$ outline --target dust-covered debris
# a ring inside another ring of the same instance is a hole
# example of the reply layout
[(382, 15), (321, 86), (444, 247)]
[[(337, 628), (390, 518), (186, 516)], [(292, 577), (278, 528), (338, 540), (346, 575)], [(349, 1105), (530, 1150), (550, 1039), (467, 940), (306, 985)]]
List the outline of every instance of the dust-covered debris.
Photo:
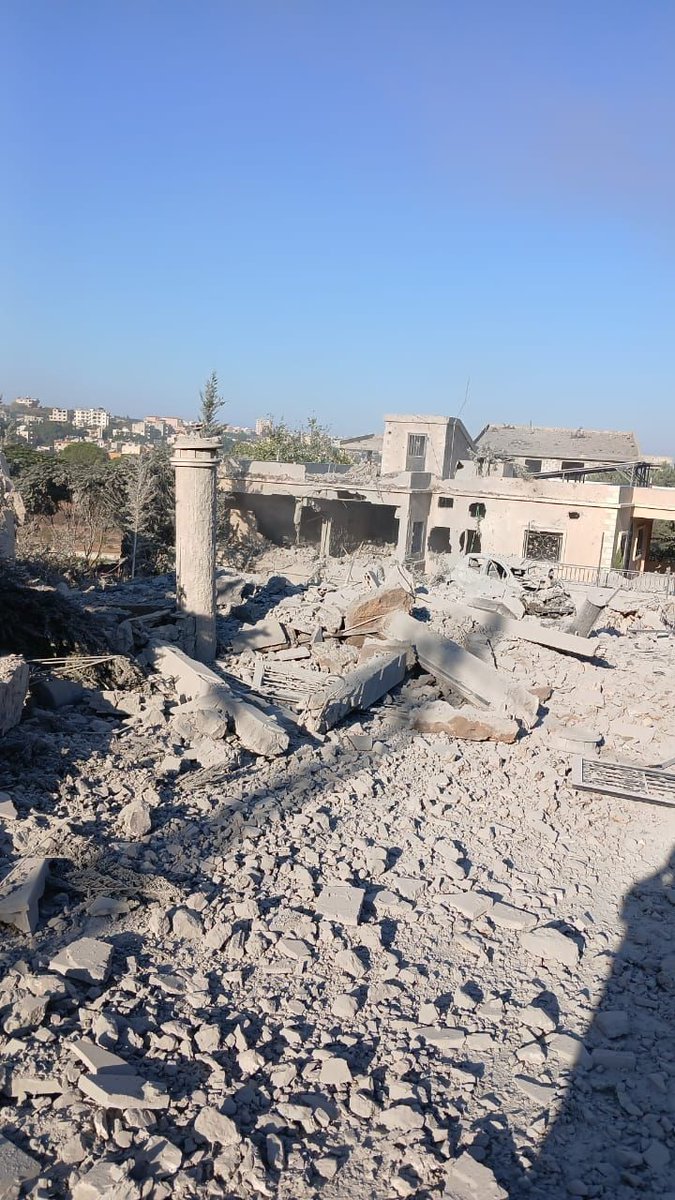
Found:
[[(630, 1200), (671, 1190), (675, 1072), (667, 1036), (675, 1016), (672, 812), (574, 788), (571, 747), (593, 743), (593, 762), (666, 763), (675, 755), (675, 724), (668, 684), (675, 662), (671, 631), (657, 601), (608, 604), (591, 636), (598, 651), (589, 661), (486, 629), (483, 613), (456, 621), (451, 597), (467, 607), (458, 581), (419, 581), (412, 615), (377, 613), (377, 589), (387, 587), (387, 569), (354, 563), (304, 583), (248, 578), (233, 591), (245, 599), (220, 620), (220, 653), (212, 674), (260, 717), (271, 714), (288, 739), (284, 751), (270, 758), (248, 749), (230, 714), (151, 663), (153, 640), (180, 652), (182, 630), (162, 580), (135, 601), (129, 588), (100, 590), (87, 600), (109, 634), (129, 635), (129, 686), (84, 684), (77, 703), (46, 709), (36, 695), (1, 741), (3, 874), (39, 861), (43, 889), (27, 928), (2, 926), (0, 1017), (4, 1039), (0, 1084), (5, 1136), (0, 1143), (0, 1182), (57, 1197), (277, 1197), (335, 1200), (507, 1196), (565, 1200), (571, 1195)], [(406, 665), (398, 683), (324, 732), (309, 732), (300, 721), (309, 699), (393, 651), (389, 622), (413, 626), (398, 647)], [(444, 653), (435, 664), (412, 652), (422, 629), (438, 651), (453, 637), (472, 679), (497, 689), (467, 704), (467, 674), (453, 687)], [(285, 648), (231, 652), (239, 628), (268, 618), (284, 628)], [(367, 643), (346, 645), (346, 614), (370, 597)], [(519, 732), (514, 741), (469, 741), (452, 722), (461, 718), (472, 733)], [(505, 711), (504, 696), (520, 701), (519, 723)]]

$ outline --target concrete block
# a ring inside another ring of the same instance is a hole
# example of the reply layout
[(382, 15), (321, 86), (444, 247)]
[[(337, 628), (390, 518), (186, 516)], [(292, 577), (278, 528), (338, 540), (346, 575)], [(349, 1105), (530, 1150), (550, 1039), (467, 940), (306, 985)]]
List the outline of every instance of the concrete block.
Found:
[(84, 687), (79, 683), (66, 679), (36, 679), (31, 686), (31, 692), (41, 706), (51, 709), (59, 709), (66, 706), (76, 704), (83, 700), (86, 694)]
[(60, 975), (90, 984), (104, 982), (109, 973), (113, 950), (110, 944), (94, 938), (83, 937), (68, 944), (50, 961), (50, 969)]
[(401, 586), (395, 586), (390, 588), (380, 588), (364, 596), (348, 607), (345, 613), (344, 626), (345, 634), (352, 630), (355, 634), (374, 633), (380, 629), (383, 618), (395, 611), (409, 613), (415, 600), (409, 589)]
[(340, 680), (333, 681), (325, 688), (310, 697), (305, 712), (304, 721), (306, 728), (314, 732), (322, 732), (333, 727), (351, 711), (359, 709), (366, 709), (403, 681), (407, 670), (407, 656), (404, 648), (401, 652), (384, 654), (360, 665)]
[(250, 626), (242, 626), (231, 642), (231, 648), (234, 653), (240, 653), (247, 650), (253, 650), (257, 651), (277, 647), (283, 647), (287, 645), (287, 638), (283, 627), (276, 619), (269, 617)]
[(176, 690), (192, 699), (201, 698), (203, 706), (227, 715), (232, 719), (236, 733), (245, 748), (255, 754), (271, 757), (285, 752), (289, 744), (289, 736), (276, 719), (236, 696), (226, 683), (213, 670), (191, 658), (175, 647), (161, 642), (152, 642), (150, 649), (150, 659), (157, 670), (166, 678), (173, 678), (176, 682)]
[(413, 727), (421, 732), (430, 733), (444, 732), (453, 737), (471, 741), (486, 741), (512, 743), (516, 740), (519, 732), (518, 722), (500, 713), (467, 705), (458, 709), (445, 701), (434, 701), (424, 705), (414, 712), (412, 720)]
[(104, 1072), (93, 1074), (84, 1073), (79, 1077), (78, 1086), (83, 1093), (104, 1108), (112, 1108), (122, 1111), (137, 1109), (162, 1110), (168, 1108), (169, 1098), (166, 1092), (135, 1074), (117, 1074)]
[(11, 925), (25, 933), (31, 933), (35, 931), (39, 919), (38, 902), (44, 891), (46, 881), (48, 864), (46, 859), (35, 857), (20, 860), (4, 878), (0, 884), (0, 922)]
[(343, 925), (358, 926), (362, 906), (365, 895), (364, 889), (346, 885), (328, 885), (322, 889), (316, 903), (316, 911), (323, 917)]
[[(529, 729), (537, 722), (540, 700), (526, 687), (505, 676), (492, 666), (482, 661), (450, 639), (443, 637), (409, 615), (399, 612), (391, 615), (385, 622), (384, 631), (389, 638), (414, 645), (420, 665), (435, 676), (439, 683), (446, 685), (472, 703), (503, 711), (520, 721)], [(522, 622), (513, 622), (519, 626)]]
[(23, 707), (27, 692), (29, 679), (29, 666), (19, 655), (0, 656), (0, 736), (18, 724), (21, 718)]

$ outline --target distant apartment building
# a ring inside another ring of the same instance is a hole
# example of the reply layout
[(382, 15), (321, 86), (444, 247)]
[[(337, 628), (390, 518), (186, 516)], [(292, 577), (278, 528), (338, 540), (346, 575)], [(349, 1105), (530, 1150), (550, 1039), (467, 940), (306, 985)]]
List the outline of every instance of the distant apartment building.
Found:
[(164, 418), (152, 415), (144, 418), (145, 430), (145, 435), (159, 434), (160, 438), (166, 438), (168, 429)]
[(160, 421), (175, 433), (183, 432), (185, 425), (184, 421), (180, 418), (168, 416), (164, 416), (159, 418), (152, 418)]
[(39, 399), (32, 397), (17, 397), (14, 403), (25, 408), (36, 409), (40, 407), (40, 403)]
[(76, 427), (81, 428), (97, 429), (101, 430), (107, 428), (110, 423), (110, 414), (105, 410), (101, 408), (91, 408), (87, 409), (79, 408), (74, 409), (73, 423)]
[(111, 442), (109, 455), (111, 459), (116, 459), (122, 456), (140, 456), (143, 452), (143, 448), (139, 443), (133, 442), (128, 442), (121, 440)]
[(29, 428), (40, 424), (45, 420), (44, 415), (32, 412), (34, 413), (27, 413), (22, 415), (21, 420), (21, 424)]
[(264, 436), (268, 434), (272, 427), (272, 422), (271, 418), (258, 418), (255, 423), (255, 432), (257, 436)]
[(131, 422), (131, 431), (132, 435), (144, 437), (147, 431), (146, 426), (146, 420), (140, 420)]
[(71, 418), (71, 411), (66, 408), (61, 408), (53, 407), (50, 412), (50, 418), (52, 422), (61, 423), (69, 423)]

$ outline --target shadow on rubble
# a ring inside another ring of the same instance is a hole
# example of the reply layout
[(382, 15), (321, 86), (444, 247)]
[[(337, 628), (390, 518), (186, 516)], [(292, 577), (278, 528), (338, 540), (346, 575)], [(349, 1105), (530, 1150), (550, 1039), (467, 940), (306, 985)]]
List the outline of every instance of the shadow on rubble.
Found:
[[(20, 724), (0, 738), (0, 773), (3, 791), (8, 793), (17, 811), (17, 819), (0, 829), (0, 874), (4, 875), (25, 852), (46, 857), (52, 862), (60, 857), (71, 858), (74, 852), (69, 819), (72, 803), (84, 800), (94, 806), (98, 800), (93, 792), (91, 775), (95, 780), (97, 758), (104, 759), (113, 749), (120, 718), (109, 720), (74, 707), (51, 711), (31, 704)], [(67, 899), (59, 882), (50, 880), (40, 904), (39, 933), (46, 928), (49, 921), (58, 916)], [(25, 935), (15, 935), (5, 926), (0, 926), (4, 938), (0, 953), (0, 977), (25, 951)], [(24, 841), (23, 821), (31, 817), (30, 843)]]
[[(625, 932), (600, 1001), (577, 1053), (563, 1102), (537, 1151), (530, 1139), (516, 1147), (510, 1132), (495, 1114), (480, 1123), (488, 1148), (487, 1160), (511, 1200), (567, 1200), (568, 1196), (616, 1200), (634, 1200), (647, 1196), (671, 1200), (675, 1195), (672, 1179), (672, 1162), (675, 1150), (675, 857), (673, 851), (661, 870), (637, 883), (626, 895), (621, 913)], [(535, 1082), (548, 1083), (545, 1073)]]
[(263, 620), (279, 603), (282, 599), (306, 594), (306, 584), (302, 583), (295, 584), (282, 575), (271, 575), (264, 585), (257, 587), (249, 583), (243, 588), (242, 601), (231, 608), (227, 616), (241, 622), (252, 623)]

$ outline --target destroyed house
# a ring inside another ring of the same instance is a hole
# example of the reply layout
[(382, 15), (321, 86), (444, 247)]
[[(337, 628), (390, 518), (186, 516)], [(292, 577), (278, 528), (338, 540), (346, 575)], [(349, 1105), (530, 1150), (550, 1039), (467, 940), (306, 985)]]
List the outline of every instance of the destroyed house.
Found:
[[(368, 543), (390, 546), (400, 561), (420, 564), (438, 553), (455, 557), (484, 553), (521, 557), (595, 570), (620, 567), (640, 572), (647, 568), (653, 520), (672, 520), (675, 515), (675, 490), (615, 482), (612, 476), (591, 482), (578, 477), (532, 478), (518, 475), (510, 461), (487, 461), (481, 454), (481, 440), (473, 441), (458, 418), (421, 415), (386, 416), (380, 471), (371, 462), (345, 466), (259, 462), (230, 463), (220, 478), (219, 488), (231, 495), (232, 508), (255, 516), (261, 534), (278, 543), (315, 544), (322, 556), (347, 554)], [(618, 441), (613, 452), (628, 449), (627, 443)], [(597, 446), (597, 434), (589, 437), (589, 445)], [(633, 437), (608, 434), (608, 440)], [(554, 443), (563, 451), (563, 440)]]
[(635, 435), (631, 432), (579, 429), (550, 428), (528, 425), (524, 426), (488, 424), (476, 438), (477, 454), (481, 457), (513, 462), (532, 475), (559, 471), (566, 472), (579, 471), (592, 467), (606, 467), (640, 461), (640, 451)]

